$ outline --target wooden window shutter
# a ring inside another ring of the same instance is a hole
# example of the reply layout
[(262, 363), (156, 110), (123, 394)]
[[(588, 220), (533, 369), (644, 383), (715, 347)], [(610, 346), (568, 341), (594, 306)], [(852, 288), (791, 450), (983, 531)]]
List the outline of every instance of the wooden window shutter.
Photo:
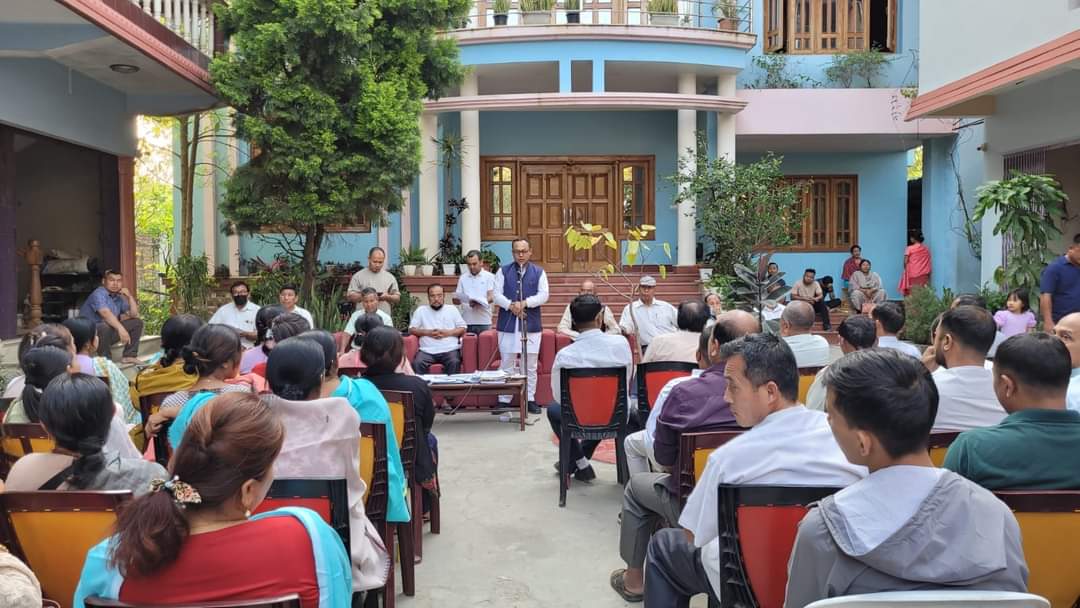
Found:
[(786, 14), (785, 10), (788, 0), (766, 0), (765, 5), (765, 43), (764, 48), (765, 52), (779, 52), (784, 50), (786, 45)]
[(888, 0), (887, 7), (888, 12), (887, 19), (887, 51), (894, 52), (899, 52), (898, 39), (898, 0)]

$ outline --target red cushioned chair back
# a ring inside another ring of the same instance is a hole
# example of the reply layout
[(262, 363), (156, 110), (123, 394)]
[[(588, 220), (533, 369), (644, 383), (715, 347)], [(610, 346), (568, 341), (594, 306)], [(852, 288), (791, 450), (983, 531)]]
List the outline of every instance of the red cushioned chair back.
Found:
[(611, 423), (613, 412), (617, 404), (619, 379), (614, 377), (575, 378), (571, 377), (569, 381), (569, 392), (575, 415), (579, 424), (583, 426), (605, 426)]
[(303, 478), (282, 478), (274, 480), (263, 502), (255, 509), (253, 513), (262, 513), (285, 507), (302, 507), (314, 511), (328, 524), (337, 531), (347, 550), (350, 543), (347, 481), (342, 478), (335, 479)]
[(645, 381), (648, 400), (650, 407), (655, 404), (661, 390), (670, 380), (680, 377), (689, 376), (689, 372), (677, 371), (660, 371), (648, 373), (645, 377)]
[(782, 608), (785, 596), (788, 563), (795, 539), (798, 524), (806, 514), (807, 506), (742, 506), (737, 508), (737, 515), (743, 562), (748, 580), (761, 608)]

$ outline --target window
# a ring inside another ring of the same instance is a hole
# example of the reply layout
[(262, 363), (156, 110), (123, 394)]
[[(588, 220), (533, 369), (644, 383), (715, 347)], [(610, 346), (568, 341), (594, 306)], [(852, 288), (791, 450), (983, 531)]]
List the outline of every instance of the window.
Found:
[(787, 249), (798, 251), (846, 251), (857, 242), (858, 211), (857, 196), (857, 176), (802, 176), (787, 178), (803, 187), (798, 209), (805, 214), (801, 227), (792, 234), (793, 243)]
[(765, 0), (765, 34), (764, 47), (766, 52), (786, 52), (796, 54), (820, 54), (863, 50), (878, 48), (890, 52), (897, 52), (896, 34), (897, 0)]
[(517, 162), (509, 159), (496, 159), (483, 162), (484, 182), (481, 200), (482, 210), (482, 238), (486, 240), (495, 240), (515, 237), (515, 204), (514, 177), (517, 170)]
[(622, 218), (621, 231), (645, 224), (655, 224), (655, 216), (652, 203), (651, 173), (651, 164), (647, 161), (622, 161), (618, 164), (619, 169), (621, 214)]

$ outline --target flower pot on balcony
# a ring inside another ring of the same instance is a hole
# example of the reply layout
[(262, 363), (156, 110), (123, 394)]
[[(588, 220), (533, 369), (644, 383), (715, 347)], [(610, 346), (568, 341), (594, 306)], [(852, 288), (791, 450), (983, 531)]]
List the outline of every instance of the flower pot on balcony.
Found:
[(710, 280), (713, 273), (713, 268), (699, 267), (699, 278), (702, 283), (707, 282)]
[(677, 26), (679, 23), (679, 15), (675, 13), (650, 13), (649, 17), (650, 19), (650, 24), (656, 26)]
[(453, 263), (442, 264), (442, 271), (444, 276), (454, 276), (457, 268), (457, 264)]
[(434, 271), (434, 265), (430, 264), (425, 264), (420, 266), (421, 276), (432, 276)]
[(727, 18), (720, 18), (718, 21), (718, 30), (725, 31), (739, 31), (739, 24), (737, 19)]
[(494, 22), (496, 26), (503, 26), (507, 25), (508, 19), (508, 14), (494, 14)]
[(416, 276), (417, 270), (417, 266), (413, 264), (403, 264), (402, 267), (403, 271), (406, 276)]
[(522, 23), (526, 25), (544, 25), (552, 23), (552, 13), (549, 11), (540, 11), (536, 12), (522, 12)]
[(576, 24), (580, 23), (580, 12), (576, 11), (566, 11), (566, 21), (569, 25), (569, 23)]

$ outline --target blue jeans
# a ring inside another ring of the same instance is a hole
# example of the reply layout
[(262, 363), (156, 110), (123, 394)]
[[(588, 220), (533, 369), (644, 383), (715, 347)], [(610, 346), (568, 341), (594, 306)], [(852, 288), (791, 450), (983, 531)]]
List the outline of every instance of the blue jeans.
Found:
[[(597, 440), (591, 440), (581, 441), (577, 439), (572, 439), (570, 449), (571, 466), (581, 458), (586, 458), (590, 459), (599, 443)], [(557, 403), (552, 403), (546, 409), (548, 420), (554, 433), (561, 438), (561, 405)]]

